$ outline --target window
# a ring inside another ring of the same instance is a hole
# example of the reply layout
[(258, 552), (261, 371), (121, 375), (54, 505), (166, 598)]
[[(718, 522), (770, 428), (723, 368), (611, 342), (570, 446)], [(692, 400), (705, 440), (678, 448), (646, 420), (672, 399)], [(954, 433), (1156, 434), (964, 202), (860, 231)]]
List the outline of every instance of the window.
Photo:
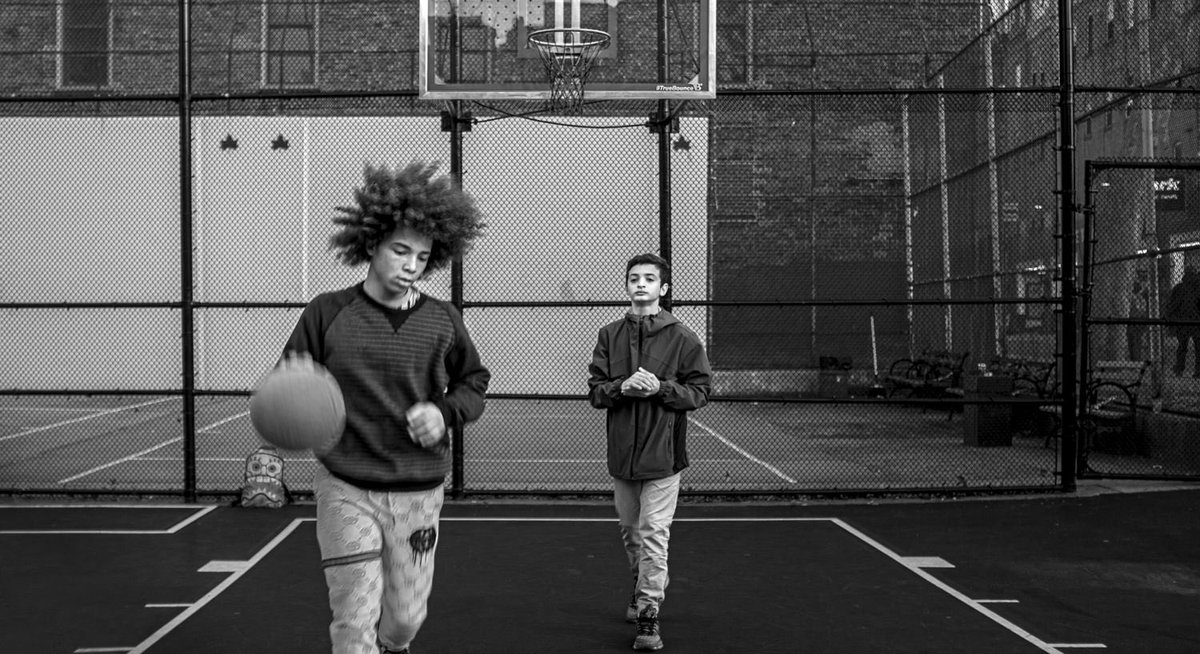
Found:
[(1106, 111), (1105, 118), (1105, 131), (1111, 130), (1113, 123), (1113, 112), (1111, 108)]
[(266, 0), (264, 8), (263, 86), (280, 88), (311, 86), (316, 85), (316, 30), (317, 26), (316, 3), (312, 0)]
[(99, 87), (110, 86), (110, 74), (111, 28), (110, 2), (106, 0), (61, 0), (60, 14), (59, 85), (64, 88)]

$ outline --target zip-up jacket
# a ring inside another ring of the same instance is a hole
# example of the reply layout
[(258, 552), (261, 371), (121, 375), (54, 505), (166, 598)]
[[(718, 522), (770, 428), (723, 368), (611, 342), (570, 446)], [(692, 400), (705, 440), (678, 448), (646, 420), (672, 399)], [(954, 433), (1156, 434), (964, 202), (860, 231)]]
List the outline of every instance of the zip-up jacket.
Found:
[[(711, 384), (711, 368), (700, 339), (669, 312), (662, 310), (657, 315), (641, 316), (631, 314), (600, 328), (589, 371), (589, 400), (593, 407), (607, 410), (607, 458), (610, 476), (621, 479), (640, 480), (663, 478), (683, 470), (689, 464), (686, 449), (687, 411), (701, 408), (707, 403)], [(624, 396), (620, 385), (641, 367), (659, 378), (660, 389), (654, 396), (644, 397)]]

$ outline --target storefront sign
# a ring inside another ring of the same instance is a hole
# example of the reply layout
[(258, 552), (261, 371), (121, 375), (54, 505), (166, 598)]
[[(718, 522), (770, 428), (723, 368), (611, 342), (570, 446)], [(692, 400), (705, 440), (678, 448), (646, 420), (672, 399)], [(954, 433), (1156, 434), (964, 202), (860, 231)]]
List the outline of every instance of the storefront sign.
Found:
[(1155, 176), (1154, 182), (1155, 208), (1159, 211), (1181, 211), (1185, 210), (1184, 197), (1184, 179), (1179, 176), (1169, 175)]

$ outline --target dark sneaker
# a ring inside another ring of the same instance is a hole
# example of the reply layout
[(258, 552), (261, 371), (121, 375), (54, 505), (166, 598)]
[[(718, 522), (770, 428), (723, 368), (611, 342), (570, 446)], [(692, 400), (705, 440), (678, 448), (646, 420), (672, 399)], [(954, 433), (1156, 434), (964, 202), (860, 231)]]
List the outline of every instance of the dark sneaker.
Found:
[(626, 608), (625, 613), (625, 621), (629, 623), (636, 623), (638, 618), (638, 614), (636, 596), (636, 591), (631, 596), (629, 603)]
[(390, 650), (385, 647), (381, 647), (381, 654), (411, 654), (410, 650), (411, 649), (407, 647), (401, 650)]
[(648, 606), (637, 617), (637, 634), (633, 646), (633, 650), (646, 651), (662, 650), (663, 644), (659, 630), (658, 615), (657, 609)]

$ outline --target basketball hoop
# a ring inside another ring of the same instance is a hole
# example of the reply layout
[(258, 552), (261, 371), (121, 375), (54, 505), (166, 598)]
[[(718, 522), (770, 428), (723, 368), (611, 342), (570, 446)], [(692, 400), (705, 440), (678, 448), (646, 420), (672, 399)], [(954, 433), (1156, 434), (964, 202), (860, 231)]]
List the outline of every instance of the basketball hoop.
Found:
[(604, 31), (576, 28), (560, 28), (534, 31), (527, 36), (530, 46), (536, 48), (545, 67), (551, 86), (549, 108), (555, 112), (578, 113), (582, 104), (586, 80), (595, 63), (600, 52), (610, 45), (610, 35)]

